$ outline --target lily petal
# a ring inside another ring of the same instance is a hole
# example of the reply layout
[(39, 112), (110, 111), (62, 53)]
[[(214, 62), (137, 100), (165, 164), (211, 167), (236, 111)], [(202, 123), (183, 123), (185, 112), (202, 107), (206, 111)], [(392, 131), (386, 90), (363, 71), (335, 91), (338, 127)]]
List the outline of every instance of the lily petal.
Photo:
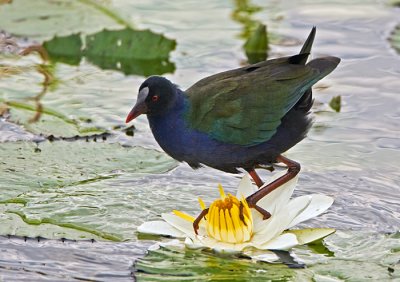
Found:
[(301, 222), (302, 222), (317, 216), (321, 214), (327, 210), (333, 203), (334, 199), (328, 196), (316, 194), (312, 195), (299, 197), (293, 200), (292, 201), (305, 197), (311, 197), (311, 201), (307, 208), (301, 213), (296, 217), (294, 218), (287, 228), (290, 228)]
[(299, 241), (297, 239), (296, 235), (289, 233), (284, 233), (266, 243), (256, 247), (260, 249), (279, 250), (287, 250), (297, 245), (299, 245)]
[(279, 261), (280, 257), (273, 252), (274, 251), (255, 249), (257, 248), (248, 248), (242, 251), (242, 255), (246, 256), (250, 258), (255, 261), (262, 261), (270, 263), (273, 263)]
[[(218, 241), (213, 238), (207, 236), (201, 237), (203, 236), (198, 236), (196, 239), (202, 244), (207, 247), (219, 253), (223, 253), (230, 254), (239, 252), (245, 248), (252, 245), (250, 244), (252, 243), (248, 242), (235, 244), (230, 243), (226, 243), (219, 241)], [(195, 241), (197, 240), (192, 240)]]
[[(163, 213), (161, 216), (167, 223), (171, 225), (175, 228), (182, 232), (187, 236), (191, 238), (195, 237), (197, 235), (195, 235), (192, 223), (181, 218), (171, 213)], [(204, 228), (200, 227), (199, 232), (205, 232)]]
[(323, 238), (335, 232), (337, 230), (330, 228), (309, 228), (311, 229), (307, 229), (291, 230), (287, 231), (283, 234), (288, 234), (288, 233), (296, 235), (297, 239), (301, 245), (310, 243)]
[(275, 253), (271, 252), (267, 252), (262, 254), (251, 256), (250, 257), (251, 259), (257, 261), (261, 261), (269, 263), (273, 263), (279, 261), (279, 258)]
[(253, 241), (257, 244), (261, 245), (269, 241), (283, 232), (293, 220), (296, 217), (307, 208), (311, 201), (311, 197), (306, 196), (297, 198), (289, 202), (289, 204), (285, 205), (284, 210), (282, 209), (271, 216), (271, 218), (263, 224), (262, 222), (258, 232), (253, 235)]
[[(257, 204), (257, 205), (266, 210), (270, 212), (274, 210), (278, 211), (288, 203), (293, 193), (298, 180), (298, 176), (295, 177), (275, 190), (260, 200)], [(280, 175), (276, 177), (279, 177), (283, 175)]]
[(258, 188), (252, 183), (248, 174), (245, 174), (242, 178), (239, 184), (238, 189), (236, 196), (239, 199), (243, 198), (242, 197), (246, 198), (248, 196), (252, 194), (258, 190)]
[(205, 246), (204, 245), (199, 242), (201, 241), (190, 239), (192, 238), (186, 237), (184, 243), (187, 248), (196, 250), (197, 249), (203, 249), (207, 247)]
[(169, 236), (177, 238), (185, 238), (185, 233), (184, 233), (170, 225), (170, 224), (164, 221), (152, 221), (148, 222), (145, 222), (138, 227), (137, 231), (144, 234), (157, 235)]

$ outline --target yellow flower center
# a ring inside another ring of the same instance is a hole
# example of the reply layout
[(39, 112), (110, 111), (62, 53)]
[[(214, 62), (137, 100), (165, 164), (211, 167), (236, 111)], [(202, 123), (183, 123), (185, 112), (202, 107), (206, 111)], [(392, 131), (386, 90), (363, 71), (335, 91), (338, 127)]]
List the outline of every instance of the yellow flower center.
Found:
[[(208, 212), (203, 220), (205, 219), (205, 224), (208, 235), (213, 238), (219, 241), (229, 243), (242, 243), (250, 240), (253, 232), (253, 222), (251, 212), (249, 207), (244, 197), (240, 200), (236, 197), (230, 194), (226, 196), (221, 185), (219, 187), (221, 198), (214, 201), (210, 206)], [(174, 211), (174, 213), (182, 218), (193, 222), (194, 218), (178, 211)], [(206, 208), (204, 202), (199, 198), (200, 205), (203, 210)]]

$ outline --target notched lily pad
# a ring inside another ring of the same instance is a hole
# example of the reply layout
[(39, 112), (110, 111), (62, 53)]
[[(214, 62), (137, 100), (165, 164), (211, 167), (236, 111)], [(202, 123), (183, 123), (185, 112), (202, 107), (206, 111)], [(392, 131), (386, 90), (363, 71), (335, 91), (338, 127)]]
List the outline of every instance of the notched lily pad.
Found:
[[(134, 74), (146, 76), (153, 74), (161, 74), (175, 71), (175, 65), (169, 61), (169, 53), (176, 48), (176, 41), (167, 38), (160, 34), (157, 34), (149, 30), (135, 30), (130, 28), (126, 28), (122, 30), (104, 30), (94, 34), (85, 36), (77, 34), (61, 37), (56, 37), (43, 43), (43, 47), (47, 50), (52, 61), (65, 63), (73, 65), (78, 65), (82, 57), (86, 57), (88, 61), (103, 69), (108, 69), (120, 71), (127, 75)], [(85, 41), (85, 45), (81, 39), (82, 37)]]

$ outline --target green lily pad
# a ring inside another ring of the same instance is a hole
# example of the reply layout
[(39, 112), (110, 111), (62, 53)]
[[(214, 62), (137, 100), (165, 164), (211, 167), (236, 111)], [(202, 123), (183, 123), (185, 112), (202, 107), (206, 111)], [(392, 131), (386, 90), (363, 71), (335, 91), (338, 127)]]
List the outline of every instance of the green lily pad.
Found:
[(14, 0), (10, 5), (0, 5), (0, 25), (2, 29), (17, 36), (40, 40), (52, 38), (56, 34), (60, 36), (78, 32), (95, 32), (105, 28), (120, 28), (128, 24), (105, 6), (93, 5), (94, 1), (84, 0), (75, 1), (65, 0), (39, 0), (35, 1), (27, 0)]
[(392, 5), (398, 7), (400, 7), (400, 0), (391, 0), (390, 3)]
[(266, 60), (267, 57), (268, 45), (267, 27), (263, 24), (260, 23), (256, 29), (250, 36), (247, 40), (243, 47), (248, 58), (249, 63), (252, 64), (262, 61)]
[(66, 63), (72, 65), (77, 65), (80, 63), (82, 56), (82, 48), (83, 44), (80, 33), (62, 37), (56, 36), (50, 40), (43, 43), (43, 47), (45, 48), (49, 55), (51, 60), (58, 62)]
[(127, 148), (117, 144), (113, 144), (78, 141), (72, 142), (58, 141), (53, 143), (47, 142), (37, 144), (29, 142), (4, 143), (0, 147), (0, 169), (2, 173), (0, 177), (0, 185), (3, 189), (0, 197), (2, 201), (16, 197), (27, 191), (42, 189), (62, 187), (93, 181), (98, 181), (105, 178), (116, 177), (120, 171), (135, 173), (148, 173), (165, 172), (176, 166), (176, 162), (161, 152), (145, 149), (139, 147)]
[(340, 95), (338, 96), (333, 97), (329, 103), (329, 106), (334, 110), (337, 112), (340, 112), (341, 108), (341, 97)]
[[(21, 142), (5, 143), (0, 146), (0, 186), (2, 190), (0, 198), (0, 215), (1, 235), (40, 236), (50, 238), (64, 237), (74, 239), (78, 237), (96, 239), (100, 238), (117, 241), (132, 237), (136, 226), (134, 222), (140, 220), (147, 208), (143, 209), (137, 206), (137, 199), (141, 198), (132, 183), (134, 179), (150, 173), (163, 173), (177, 166), (177, 162), (158, 151), (136, 147), (130, 148), (115, 144), (79, 141), (71, 142), (63, 141), (51, 142), (47, 141), (42, 143)], [(114, 221), (111, 226), (109, 220)], [(114, 228), (120, 225), (119, 230)], [(43, 230), (43, 225), (48, 227)]]
[(108, 69), (119, 70), (126, 74), (137, 74), (147, 76), (153, 74), (162, 74), (168, 72), (173, 72), (175, 68), (173, 64), (168, 60), (170, 52), (175, 49), (176, 41), (167, 38), (159, 34), (155, 34), (149, 30), (138, 31), (127, 28), (126, 29), (117, 31), (106, 30), (87, 37), (87, 45), (84, 50), (84, 54), (88, 60), (104, 69)]
[(295, 235), (297, 237), (299, 244), (307, 244), (323, 238), (335, 232), (335, 229), (329, 228), (311, 228), (309, 229), (299, 229), (297, 230), (295, 229), (287, 231), (287, 233), (291, 233)]
[(71, 119), (56, 111), (36, 105), (33, 103), (7, 102), (10, 112), (9, 122), (10, 121), (24, 126), (25, 129), (32, 133), (39, 135), (62, 137), (85, 136), (106, 133), (105, 129), (92, 126), (90, 123), (85, 123), (81, 121)]
[(134, 74), (147, 76), (154, 74), (161, 74), (174, 71), (175, 67), (169, 60), (169, 53), (176, 48), (176, 41), (167, 38), (160, 34), (156, 34), (149, 30), (140, 31), (127, 28), (122, 30), (106, 30), (84, 37), (86, 43), (85, 48), (81, 38), (83, 35), (79, 34), (75, 34), (63, 37), (56, 37), (43, 43), (43, 47), (47, 50), (51, 60), (55, 62), (61, 62), (73, 65), (78, 65), (83, 55), (92, 63), (103, 69), (108, 69), (121, 71), (125, 74)]
[(390, 42), (393, 48), (399, 53), (400, 53), (400, 25), (398, 25), (394, 30), (391, 35), (389, 39)]
[(194, 250), (159, 248), (161, 249), (149, 251), (145, 257), (138, 260), (135, 265), (135, 277), (141, 281), (175, 281), (183, 279), (190, 281), (263, 281), (268, 277), (268, 281), (296, 281), (297, 275), (295, 271), (282, 264), (254, 263), (248, 259), (233, 257), (219, 256), (213, 253), (202, 252)]

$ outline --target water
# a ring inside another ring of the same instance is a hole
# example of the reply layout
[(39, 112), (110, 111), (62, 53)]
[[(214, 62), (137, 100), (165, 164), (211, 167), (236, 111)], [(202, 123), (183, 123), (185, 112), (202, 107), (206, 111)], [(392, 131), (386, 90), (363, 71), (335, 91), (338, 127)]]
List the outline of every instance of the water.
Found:
[[(336, 228), (341, 231), (325, 240), (328, 250), (317, 250), (310, 247), (295, 248), (294, 253), (309, 266), (300, 270), (254, 263), (244, 259), (228, 260), (207, 254), (174, 252), (162, 250), (145, 255), (148, 246), (161, 238), (139, 238), (136, 229), (142, 222), (159, 218), (160, 213), (176, 208), (197, 214), (197, 196), (209, 202), (217, 196), (216, 184), (220, 183), (229, 191), (235, 191), (239, 177), (207, 168), (195, 171), (166, 157), (153, 139), (145, 117), (136, 119), (134, 137), (125, 134), (124, 118), (134, 103), (138, 87), (145, 77), (137, 75), (127, 76), (117, 71), (103, 70), (83, 59), (78, 66), (57, 64), (53, 73), (56, 83), (46, 89), (43, 85), (44, 77), (35, 67), (42, 61), (34, 55), (23, 58), (2, 56), (2, 66), (14, 67), (14, 72), (6, 74), (0, 72), (0, 102), (16, 102), (31, 106), (31, 110), (13, 105), (0, 121), (0, 188), (0, 235), (40, 236), (55, 240), (36, 241), (5, 237), (0, 240), (0, 280), (46, 280), (57, 281), (79, 279), (103, 281), (114, 280), (128, 281), (136, 278), (150, 281), (183, 278), (193, 280), (237, 278), (249, 280), (267, 276), (279, 281), (304, 280), (326, 281), (333, 278), (354, 281), (399, 279), (399, 203), (400, 115), (398, 90), (400, 86), (400, 57), (387, 40), (395, 26), (400, 22), (400, 11), (383, 1), (275, 1), (246, 3), (260, 7), (259, 12), (249, 13), (238, 7), (247, 1), (203, 1), (200, 7), (196, 1), (166, 4), (159, 1), (131, 1), (121, 0), (102, 3), (111, 6), (117, 15), (140, 29), (148, 28), (178, 42), (169, 59), (175, 64), (175, 72), (164, 75), (185, 89), (203, 77), (242, 65), (247, 60), (242, 48), (245, 29), (259, 21), (267, 24), (271, 40), (269, 58), (297, 53), (312, 26), (317, 25), (317, 34), (313, 50), (313, 57), (332, 55), (342, 58), (342, 62), (334, 72), (315, 86), (315, 123), (307, 139), (288, 152), (287, 156), (302, 163), (302, 170), (296, 194), (322, 193), (335, 197), (335, 203), (327, 213), (299, 227), (326, 226)], [(17, 40), (20, 45), (51, 38), (55, 31), (65, 35), (69, 32), (81, 31), (91, 35), (105, 27), (114, 28), (120, 26), (115, 20), (85, 6), (80, 9), (82, 23), (67, 29), (50, 23), (54, 18), (39, 20), (34, 10), (31, 14), (37, 28), (28, 28), (17, 21), (0, 21), (0, 27), (6, 31), (29, 38)], [(341, 112), (335, 113), (328, 105), (330, 99), (338, 94), (342, 97)], [(41, 115), (39, 122), (30, 123), (38, 103), (50, 111)], [(74, 142), (74, 136), (109, 133), (105, 138), (82, 137)], [(44, 141), (49, 134), (66, 140)], [(58, 237), (84, 241), (62, 243)], [(222, 270), (216, 273), (211, 269), (222, 264)], [(195, 262), (183, 264), (191, 256)]]

